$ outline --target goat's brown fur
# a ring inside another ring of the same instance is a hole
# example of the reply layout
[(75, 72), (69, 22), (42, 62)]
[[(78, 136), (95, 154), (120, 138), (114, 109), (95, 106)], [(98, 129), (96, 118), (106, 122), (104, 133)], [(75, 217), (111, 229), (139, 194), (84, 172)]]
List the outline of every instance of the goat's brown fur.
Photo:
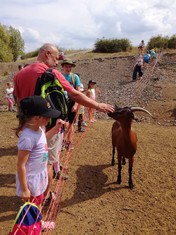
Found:
[(121, 181), (121, 172), (122, 164), (124, 164), (126, 163), (125, 158), (129, 159), (129, 186), (131, 190), (133, 188), (132, 175), (133, 162), (134, 158), (134, 154), (136, 153), (137, 145), (137, 136), (134, 130), (129, 127), (127, 128), (121, 123), (117, 121), (113, 123), (112, 130), (112, 145), (113, 149), (112, 158), (112, 165), (114, 165), (114, 160), (115, 148), (117, 149), (118, 159), (118, 174), (117, 181), (120, 185)]
[(113, 124), (112, 127), (112, 159), (111, 164), (114, 165), (115, 163), (114, 157), (115, 153), (115, 148), (117, 149), (118, 163), (118, 172), (117, 183), (121, 185), (121, 174), (122, 164), (125, 164), (125, 158), (129, 159), (129, 188), (132, 189), (133, 187), (132, 177), (132, 173), (134, 157), (135, 154), (137, 149), (137, 135), (135, 131), (132, 127), (132, 122), (134, 118), (135, 120), (133, 112), (137, 111), (141, 111), (147, 113), (151, 116), (153, 115), (150, 112), (143, 108), (137, 107), (122, 107), (124, 108), (115, 107), (115, 111), (116, 112), (107, 114), (112, 118), (116, 120)]
[(112, 164), (113, 166), (115, 162), (114, 157), (115, 152), (115, 148), (117, 149), (118, 161), (118, 172), (117, 183), (120, 184), (121, 182), (121, 174), (122, 164), (125, 164), (125, 158), (129, 159), (129, 186), (131, 190), (133, 188), (132, 175), (133, 162), (134, 154), (136, 153), (137, 145), (137, 136), (135, 131), (131, 128), (132, 120), (135, 117), (130, 109), (125, 109), (124, 112), (119, 113), (115, 113), (108, 115), (117, 120), (113, 123), (112, 128), (112, 149), (113, 147), (112, 154)]

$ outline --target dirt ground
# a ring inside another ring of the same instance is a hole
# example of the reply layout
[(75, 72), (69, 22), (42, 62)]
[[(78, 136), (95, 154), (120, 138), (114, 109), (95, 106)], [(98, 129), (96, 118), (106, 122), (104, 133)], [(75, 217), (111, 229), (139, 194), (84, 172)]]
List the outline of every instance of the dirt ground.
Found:
[[(176, 126), (176, 82), (175, 67), (176, 59), (167, 55), (167, 60), (161, 60), (154, 77), (156, 81), (146, 85), (144, 92), (140, 98), (145, 97), (144, 104), (147, 100), (147, 109), (155, 115), (156, 119), (153, 120), (145, 114), (136, 114), (142, 121), (133, 124), (138, 136), (138, 147), (134, 162), (133, 173), (134, 190), (128, 189), (128, 161), (122, 170), (122, 185), (116, 184), (117, 176), (117, 164), (111, 167), (111, 138), (110, 134), (113, 121), (107, 117), (101, 118), (98, 115), (98, 121), (86, 128), (86, 133), (82, 134), (75, 132), (74, 140), (75, 148), (70, 154), (62, 151), (62, 162), (67, 171), (69, 178), (62, 186), (62, 193), (60, 207), (56, 220), (56, 226), (55, 230), (47, 234), (60, 235), (58, 234), (69, 235), (104, 235), (108, 234), (127, 235), (171, 235), (176, 234), (176, 188), (175, 184), (176, 180)], [(12, 129), (18, 124), (14, 114), (1, 109), (0, 116), (0, 155), (1, 159), (0, 168), (0, 183), (1, 187), (0, 196), (1, 201), (0, 208), (0, 234), (7, 235), (11, 225), (22, 202), (16, 196), (15, 188), (16, 154), (17, 151), (16, 146), (18, 140)], [(56, 181), (53, 184), (53, 189), (62, 185)], [(113, 90), (113, 80), (109, 80), (110, 86)], [(121, 84), (121, 90), (124, 89), (125, 84)], [(129, 83), (131, 87), (135, 83)], [(155, 98), (151, 97), (155, 92)], [(112, 94), (112, 100), (116, 96)], [(130, 75), (125, 78), (129, 80)], [(152, 90), (151, 95), (148, 90)]]

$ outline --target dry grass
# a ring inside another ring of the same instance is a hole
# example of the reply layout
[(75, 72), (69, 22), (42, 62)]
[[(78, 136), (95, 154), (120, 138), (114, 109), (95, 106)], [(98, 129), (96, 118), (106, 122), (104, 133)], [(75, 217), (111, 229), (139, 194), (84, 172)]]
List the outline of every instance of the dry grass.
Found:
[[(137, 53), (137, 49), (135, 48), (129, 52), (111, 53), (93, 53), (91, 49), (75, 50), (66, 50), (65, 52), (65, 56), (70, 58), (74, 60), (94, 59), (100, 58), (104, 58), (119, 57), (135, 55)], [(18, 65), (21, 64), (25, 65), (26, 64), (34, 62), (36, 59), (36, 57), (32, 58), (31, 58), (23, 60), (19, 60), (15, 62), (3, 63), (1, 63), (0, 70), (0, 79), (5, 76), (10, 76), (18, 71)], [(59, 62), (61, 62), (60, 60)]]

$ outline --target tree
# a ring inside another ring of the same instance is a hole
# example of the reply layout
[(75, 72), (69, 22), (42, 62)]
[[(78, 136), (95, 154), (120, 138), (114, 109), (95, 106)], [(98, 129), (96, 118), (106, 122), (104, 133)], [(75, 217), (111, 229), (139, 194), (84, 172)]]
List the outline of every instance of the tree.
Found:
[(163, 49), (169, 48), (168, 47), (168, 42), (169, 38), (166, 36), (167, 37), (163, 37), (159, 35), (155, 37), (152, 37), (148, 43), (148, 49), (158, 48)]
[(24, 41), (21, 36), (20, 31), (10, 26), (8, 31), (10, 36), (10, 41), (9, 45), (12, 51), (13, 56), (13, 60), (16, 61), (18, 57), (18, 56), (22, 54), (24, 50)]
[(10, 27), (5, 26), (0, 24), (0, 49), (1, 47), (0, 54), (0, 62), (7, 62), (16, 61), (19, 55), (23, 54), (24, 46), (24, 42), (19, 31), (19, 30), (16, 29), (10, 26)]
[(170, 38), (168, 41), (168, 48), (172, 49), (176, 49), (176, 35), (174, 35), (171, 37)]
[(94, 52), (108, 53), (121, 52), (125, 52), (131, 49), (131, 44), (129, 40), (127, 39), (108, 39), (102, 38), (104, 39), (97, 39), (96, 44), (95, 42), (95, 47)]
[(1, 47), (0, 54), (0, 62), (8, 62), (13, 60), (13, 57), (12, 52), (9, 46), (9, 39), (10, 41), (9, 35), (7, 29), (7, 27), (0, 24), (0, 49)]

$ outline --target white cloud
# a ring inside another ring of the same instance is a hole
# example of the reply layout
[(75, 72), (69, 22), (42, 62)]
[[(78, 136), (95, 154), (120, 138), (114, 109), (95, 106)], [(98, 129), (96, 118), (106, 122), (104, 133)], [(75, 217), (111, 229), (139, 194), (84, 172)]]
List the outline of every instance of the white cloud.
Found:
[(44, 42), (50, 42), (67, 49), (93, 48), (95, 42), (97, 38), (128, 38), (135, 46), (143, 39), (147, 42), (152, 36), (161, 35), (166, 35), (170, 36), (175, 34), (176, 8), (176, 0), (144, 0), (141, 2), (137, 0), (84, 0), (80, 1), (70, 0), (65, 1), (63, 0), (33, 0), (29, 1), (19, 0), (7, 0), (2, 2), (1, 1), (0, 16), (0, 23), (8, 26), (10, 25), (19, 29), (25, 42), (26, 51), (34, 50), (41, 46)]

